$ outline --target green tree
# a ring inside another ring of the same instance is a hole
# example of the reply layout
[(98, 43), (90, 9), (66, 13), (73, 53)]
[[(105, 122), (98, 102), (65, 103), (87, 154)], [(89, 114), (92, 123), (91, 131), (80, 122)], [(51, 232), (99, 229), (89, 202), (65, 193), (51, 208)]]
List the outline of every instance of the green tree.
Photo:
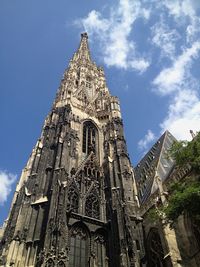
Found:
[(171, 187), (169, 190), (170, 194), (167, 206), (163, 208), (167, 219), (173, 222), (182, 214), (185, 212), (189, 214), (194, 220), (200, 221), (200, 180), (199, 176), (200, 172), (200, 132), (191, 142), (185, 141), (179, 141), (174, 142), (174, 143), (169, 151), (169, 155), (174, 159), (177, 167), (182, 168), (188, 165), (191, 167), (191, 172), (189, 176), (182, 180), (171, 185)]
[(199, 173), (200, 173), (200, 133), (198, 133), (198, 135), (191, 141), (190, 142), (186, 141), (178, 141), (174, 142), (172, 146), (169, 151), (169, 156), (171, 156), (175, 161), (177, 166), (179, 167), (183, 167), (189, 164), (194, 172)]
[(172, 193), (170, 197), (169, 196), (169, 201), (167, 206), (163, 208), (164, 214), (165, 212), (166, 217), (169, 221), (174, 222), (179, 216), (185, 212), (192, 218), (199, 221), (200, 217), (200, 183), (199, 181), (193, 182), (187, 181), (187, 183), (182, 184), (178, 183), (176, 188)]

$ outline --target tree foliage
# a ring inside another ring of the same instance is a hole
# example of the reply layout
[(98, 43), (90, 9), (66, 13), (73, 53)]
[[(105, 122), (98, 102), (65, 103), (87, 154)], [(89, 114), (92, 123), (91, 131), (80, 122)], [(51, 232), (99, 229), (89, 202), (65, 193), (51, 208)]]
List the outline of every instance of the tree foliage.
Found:
[(168, 201), (168, 204), (165, 206), (154, 207), (149, 210), (147, 214), (148, 219), (152, 222), (156, 222), (160, 219), (165, 221), (165, 223), (169, 223), (172, 225), (177, 220), (179, 216), (185, 213), (189, 215), (192, 220), (197, 222), (197, 224), (200, 224), (200, 182), (198, 181), (186, 181), (184, 182), (177, 182), (171, 185), (170, 191), (171, 191)]
[(198, 133), (198, 135), (191, 141), (190, 142), (186, 141), (178, 141), (174, 142), (172, 146), (169, 151), (169, 156), (171, 156), (175, 161), (177, 166), (179, 167), (183, 167), (189, 164), (194, 172), (200, 173), (200, 133)]
[(200, 171), (200, 132), (191, 142), (183, 141), (178, 142), (174, 142), (168, 154), (175, 160), (176, 166), (181, 168), (186, 166), (189, 164), (191, 168), (192, 174), (181, 181), (175, 183), (171, 185), (170, 191), (170, 195), (168, 201), (168, 205), (165, 207), (163, 209), (167, 219), (173, 222), (182, 214), (185, 212), (189, 215), (196, 220), (200, 221), (200, 181), (199, 177)]
[(179, 181), (171, 184), (170, 188), (168, 188), (169, 192), (168, 203), (166, 206), (155, 207), (150, 210), (147, 215), (149, 219), (155, 222), (161, 219), (171, 224), (176, 221), (179, 216), (185, 213), (189, 215), (192, 220), (197, 222), (198, 226), (200, 223), (200, 132), (191, 142), (183, 141), (178, 141), (174, 142), (174, 143), (169, 151), (168, 156), (172, 157), (175, 162), (177, 167), (183, 168), (189, 165), (191, 169), (190, 175)]
[(159, 210), (154, 207), (150, 209), (147, 214), (147, 217), (150, 222), (155, 222), (159, 220), (160, 218), (160, 214)]
[(163, 210), (168, 220), (174, 222), (179, 216), (185, 212), (192, 218), (199, 221), (200, 217), (200, 183), (199, 181), (193, 182), (190, 183), (189, 181), (186, 183), (177, 183), (174, 187), (175, 190), (172, 193), (169, 199), (168, 205), (167, 206), (163, 208)]

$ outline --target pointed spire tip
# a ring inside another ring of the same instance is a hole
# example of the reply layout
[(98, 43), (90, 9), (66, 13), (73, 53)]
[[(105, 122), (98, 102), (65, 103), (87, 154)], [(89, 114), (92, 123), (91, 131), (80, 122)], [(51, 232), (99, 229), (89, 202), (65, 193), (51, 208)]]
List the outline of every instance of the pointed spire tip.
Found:
[(87, 32), (83, 32), (85, 33), (81, 33), (81, 38), (87, 38), (88, 40), (88, 36)]

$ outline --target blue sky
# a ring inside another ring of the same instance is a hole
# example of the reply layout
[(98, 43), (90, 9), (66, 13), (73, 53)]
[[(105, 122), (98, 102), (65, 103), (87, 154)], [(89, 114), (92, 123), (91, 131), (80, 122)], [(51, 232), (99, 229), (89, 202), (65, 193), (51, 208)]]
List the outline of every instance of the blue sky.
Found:
[(87, 31), (89, 35), (91, 54), (96, 63), (104, 67), (108, 86), (112, 94), (120, 98), (128, 149), (134, 166), (164, 130), (168, 129), (179, 139), (190, 139), (189, 130), (198, 131), (200, 127), (200, 98), (199, 94), (200, 66), (200, 0), (194, 0), (95, 0), (80, 1), (24, 0), (0, 0), (0, 78), (1, 82), (0, 97), (1, 140), (0, 159), (0, 224), (6, 218), (16, 183), (36, 141), (40, 134), (44, 119), (50, 109), (63, 73), (72, 55), (78, 46), (81, 32)]

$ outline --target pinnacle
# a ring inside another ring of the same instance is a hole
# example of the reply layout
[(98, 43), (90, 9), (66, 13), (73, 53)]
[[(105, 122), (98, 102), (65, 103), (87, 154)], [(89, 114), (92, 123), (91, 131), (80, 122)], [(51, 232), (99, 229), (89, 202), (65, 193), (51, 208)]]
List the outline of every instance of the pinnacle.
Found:
[(88, 41), (88, 34), (85, 32), (81, 34), (81, 39), (79, 47), (76, 53), (77, 57), (82, 60), (85, 61), (83, 60), (91, 61), (89, 48)]
[(83, 32), (85, 33), (81, 33), (81, 38), (87, 38), (88, 40), (88, 36), (87, 32)]

